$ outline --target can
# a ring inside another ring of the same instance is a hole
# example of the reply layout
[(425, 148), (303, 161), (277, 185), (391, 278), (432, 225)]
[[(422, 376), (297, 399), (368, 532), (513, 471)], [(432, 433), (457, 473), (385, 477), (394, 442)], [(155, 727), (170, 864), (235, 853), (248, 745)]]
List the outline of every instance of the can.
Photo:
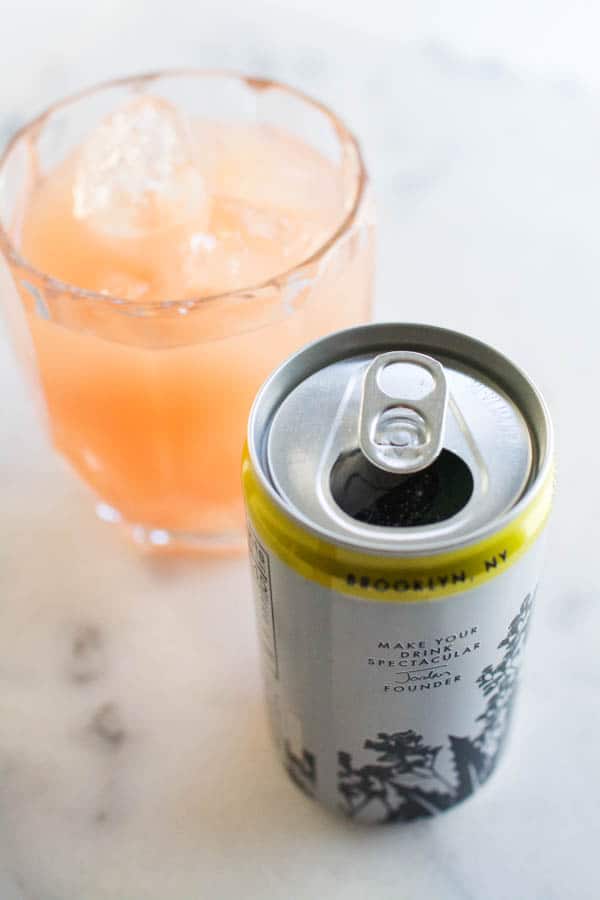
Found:
[(277, 747), (292, 781), (322, 804), (355, 820), (374, 823), (410, 820), (447, 810), (474, 793), (491, 775), (503, 751), (511, 718), (523, 652), (542, 563), (543, 534), (552, 501), (552, 428), (544, 400), (527, 376), (500, 353), (471, 337), (432, 326), (391, 323), (358, 327), (327, 336), (290, 357), (262, 386), (250, 413), (243, 477), (257, 614), (270, 719)]

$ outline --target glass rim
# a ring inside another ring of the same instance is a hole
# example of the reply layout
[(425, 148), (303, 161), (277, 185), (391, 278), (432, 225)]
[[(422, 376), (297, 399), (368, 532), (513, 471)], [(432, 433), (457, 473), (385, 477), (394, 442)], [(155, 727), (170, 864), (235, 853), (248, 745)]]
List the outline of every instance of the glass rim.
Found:
[(297, 88), (274, 79), (258, 77), (227, 69), (194, 67), (181, 67), (119, 77), (102, 81), (67, 95), (49, 106), (18, 129), (8, 141), (0, 156), (0, 175), (14, 147), (27, 135), (41, 129), (45, 123), (55, 112), (78, 102), (93, 94), (109, 89), (134, 85), (145, 85), (162, 78), (175, 77), (221, 77), (243, 82), (254, 91), (277, 90), (295, 97), (317, 110), (329, 120), (341, 144), (349, 144), (354, 151), (357, 167), (352, 205), (329, 237), (320, 244), (310, 255), (291, 267), (253, 284), (200, 297), (143, 301), (130, 300), (113, 294), (86, 289), (55, 277), (36, 267), (23, 256), (0, 220), (0, 249), (14, 266), (33, 278), (39, 286), (54, 293), (68, 294), (80, 299), (125, 309), (168, 310), (184, 305), (190, 311), (206, 304), (233, 298), (240, 298), (272, 288), (279, 288), (295, 274), (317, 263), (351, 228), (361, 207), (368, 178), (359, 142), (338, 116), (326, 105)]

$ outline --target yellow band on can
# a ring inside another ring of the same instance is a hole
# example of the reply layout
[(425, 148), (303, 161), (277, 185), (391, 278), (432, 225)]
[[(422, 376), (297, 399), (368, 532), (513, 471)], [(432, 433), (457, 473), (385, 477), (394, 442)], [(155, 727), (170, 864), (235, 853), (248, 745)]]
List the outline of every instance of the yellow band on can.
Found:
[(543, 530), (551, 508), (553, 489), (553, 472), (549, 472), (543, 484), (524, 511), (501, 530), (475, 544), (440, 554), (408, 558), (377, 555), (349, 549), (329, 542), (300, 527), (273, 502), (256, 477), (246, 449), (243, 461), (242, 477), (247, 508), (252, 525), (269, 550), (300, 575), (340, 593), (378, 602), (419, 602), (445, 598), (485, 583), (513, 564), (526, 552)]

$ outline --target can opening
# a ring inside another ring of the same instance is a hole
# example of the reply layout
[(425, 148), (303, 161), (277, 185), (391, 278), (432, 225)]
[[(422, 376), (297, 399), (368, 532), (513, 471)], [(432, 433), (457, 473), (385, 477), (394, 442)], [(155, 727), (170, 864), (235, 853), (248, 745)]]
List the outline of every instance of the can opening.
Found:
[(342, 511), (356, 520), (376, 526), (393, 527), (406, 527), (427, 525), (443, 521), (455, 515), (466, 506), (473, 492), (474, 479), (468, 466), (458, 455), (444, 448), (435, 461), (425, 469), (411, 474), (398, 474), (385, 471), (372, 464), (359, 449), (340, 455), (331, 470), (330, 487), (333, 498)]

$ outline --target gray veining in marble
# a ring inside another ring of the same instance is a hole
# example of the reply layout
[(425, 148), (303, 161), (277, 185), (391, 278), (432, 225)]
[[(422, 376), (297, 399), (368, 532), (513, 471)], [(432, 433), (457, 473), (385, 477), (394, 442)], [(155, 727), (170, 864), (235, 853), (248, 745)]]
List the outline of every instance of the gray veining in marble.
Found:
[(600, 96), (575, 79), (528, 74), (507, 60), (471, 57), (442, 39), (399, 43), (276, 12), (204, 20), (201, 6), (168, 3), (169, 34), (163, 30), (167, 6), (135, 2), (73, 29), (69, 61), (60, 41), (26, 36), (16, 76), (0, 84), (0, 134), (4, 137), (27, 114), (63, 92), (116, 72), (173, 64), (228, 65), (292, 81), (333, 104), (360, 134), (375, 180), (379, 200), (380, 242), (377, 317), (431, 321), (473, 333), (495, 344), (529, 370), (547, 394), (557, 425), (559, 476), (547, 571), (540, 590), (514, 735), (506, 763), (484, 792), (446, 816), (405, 828), (368, 831), (334, 821), (296, 791), (274, 763), (263, 716), (246, 561), (177, 563), (138, 558), (108, 527), (95, 519), (86, 493), (47, 449), (7, 344), (0, 343), (0, 380), (4, 397), (0, 462), (3, 490), (0, 520), (0, 899), (5, 900), (222, 900), (241, 896), (263, 900), (363, 900), (595, 900), (599, 891), (595, 860), (598, 845), (600, 641), (597, 511), (600, 507), (597, 404), (599, 323)]

